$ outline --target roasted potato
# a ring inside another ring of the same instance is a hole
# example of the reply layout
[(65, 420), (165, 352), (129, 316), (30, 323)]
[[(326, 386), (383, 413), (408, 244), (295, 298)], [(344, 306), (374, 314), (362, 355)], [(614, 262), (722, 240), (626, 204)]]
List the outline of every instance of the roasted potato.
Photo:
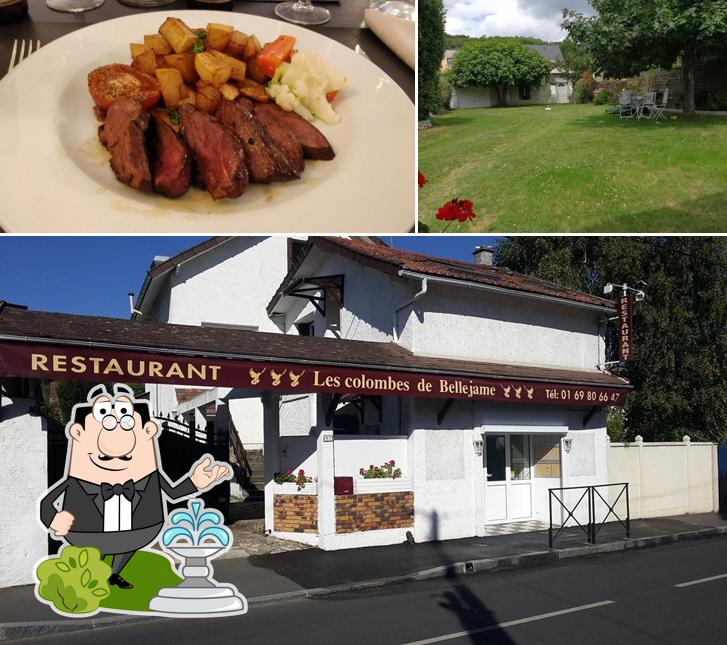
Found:
[(241, 59), (245, 46), (249, 38), (247, 35), (240, 31), (234, 30), (230, 37), (224, 52)]
[(205, 48), (221, 51), (225, 49), (234, 30), (232, 26), (214, 23), (209, 23), (206, 28), (207, 36), (205, 40)]
[(153, 50), (150, 49), (134, 57), (131, 66), (137, 70), (153, 76), (155, 75), (155, 71), (158, 67), (157, 62), (157, 58)]
[(265, 86), (250, 79), (245, 79), (241, 81), (236, 81), (236, 85), (241, 95), (259, 102), (269, 102), (269, 97), (266, 91)]
[(242, 58), (247, 61), (255, 56), (260, 52), (262, 48), (256, 36), (250, 35), (246, 43), (242, 54)]
[(159, 29), (159, 33), (168, 41), (175, 53), (182, 53), (191, 50), (199, 39), (198, 35), (191, 30), (182, 20), (176, 18), (168, 17)]
[(189, 103), (196, 106), (196, 98), (197, 94), (194, 89), (185, 84), (181, 86), (180, 91), (180, 105), (184, 103)]
[(169, 54), (163, 57), (165, 62), (164, 67), (170, 67), (179, 70), (185, 83), (194, 83), (199, 78), (195, 66), (195, 54), (188, 52), (187, 53), (175, 54)]
[(239, 89), (235, 86), (228, 83), (226, 83), (219, 87), (221, 93), (224, 98), (230, 101), (234, 101), (238, 97), (240, 93)]
[(222, 60), (212, 52), (210, 51), (197, 54), (195, 57), (195, 68), (201, 80), (218, 87), (225, 83), (231, 78), (232, 68), (226, 61)]
[(162, 69), (156, 69), (155, 74), (160, 86), (165, 105), (169, 108), (178, 107), (180, 100), (180, 91), (183, 84), (182, 76), (179, 70), (171, 68), (164, 68)]
[(155, 54), (164, 55), (172, 53), (172, 48), (168, 41), (160, 34), (144, 35), (144, 46), (154, 50)]
[(246, 74), (247, 77), (259, 83), (265, 83), (269, 78), (264, 74), (257, 64), (254, 58), (247, 61)]
[(246, 78), (246, 63), (220, 51), (212, 50), (208, 52), (218, 60), (230, 66), (231, 70), (230, 78), (236, 80), (242, 80)]
[(199, 80), (196, 86), (197, 90), (196, 97), (196, 107), (201, 110), (210, 113), (214, 113), (222, 102), (222, 95), (219, 89), (213, 85), (203, 80)]
[(145, 44), (131, 43), (130, 46), (130, 51), (132, 60), (138, 56), (144, 53), (150, 49)]

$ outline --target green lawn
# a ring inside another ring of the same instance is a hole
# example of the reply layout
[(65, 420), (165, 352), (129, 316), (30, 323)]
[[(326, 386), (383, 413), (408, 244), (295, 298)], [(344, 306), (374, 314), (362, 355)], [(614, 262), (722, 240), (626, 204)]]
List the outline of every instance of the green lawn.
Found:
[(420, 231), (439, 232), (447, 223), (435, 220), (438, 207), (453, 198), (473, 200), (477, 220), (449, 225), (448, 232), (727, 232), (727, 117), (680, 117), (677, 121), (620, 120), (618, 116), (606, 115), (604, 106), (580, 105), (557, 105), (547, 112), (544, 106), (492, 109), (459, 109), (433, 117), (433, 128), (419, 133), (419, 169), (430, 182), (419, 191)]

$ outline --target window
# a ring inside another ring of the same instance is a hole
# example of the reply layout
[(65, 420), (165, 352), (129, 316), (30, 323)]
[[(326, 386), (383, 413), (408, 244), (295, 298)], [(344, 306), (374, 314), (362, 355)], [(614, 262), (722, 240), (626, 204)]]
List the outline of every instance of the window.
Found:
[(334, 414), (332, 424), (334, 435), (339, 434), (345, 435), (350, 434), (372, 434), (377, 435), (381, 433), (382, 413), (382, 400), (380, 396), (358, 396), (340, 404)]
[(530, 86), (522, 85), (518, 87), (519, 93), (519, 98), (522, 100), (530, 100), (531, 96), (531, 90)]
[(295, 324), (295, 326), (300, 336), (314, 336), (315, 332), (314, 323), (312, 322), (302, 322)]

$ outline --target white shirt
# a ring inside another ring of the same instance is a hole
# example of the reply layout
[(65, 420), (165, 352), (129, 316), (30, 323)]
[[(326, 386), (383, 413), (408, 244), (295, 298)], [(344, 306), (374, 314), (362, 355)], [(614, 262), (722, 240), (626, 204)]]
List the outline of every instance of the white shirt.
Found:
[(122, 531), (131, 530), (131, 502), (122, 495), (111, 495), (113, 496), (104, 502), (104, 511), (103, 515), (104, 523), (104, 532), (111, 531)]

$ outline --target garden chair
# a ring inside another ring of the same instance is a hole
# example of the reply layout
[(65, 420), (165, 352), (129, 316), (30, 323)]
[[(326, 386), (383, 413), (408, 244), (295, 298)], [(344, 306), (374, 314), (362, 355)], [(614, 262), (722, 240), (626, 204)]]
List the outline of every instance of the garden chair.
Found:
[(667, 87), (664, 91), (662, 99), (661, 104), (655, 104), (653, 108), (653, 112), (652, 117), (657, 121), (661, 118), (666, 119), (664, 112), (667, 107), (669, 96), (670, 89)]
[(619, 114), (621, 119), (628, 119), (633, 118), (634, 114), (633, 100), (631, 92), (624, 90), (619, 94)]
[(649, 119), (653, 118), (654, 112), (656, 105), (656, 92), (646, 92), (644, 100), (640, 107), (639, 115), (639, 119), (644, 115), (644, 111), (648, 110), (648, 117)]

